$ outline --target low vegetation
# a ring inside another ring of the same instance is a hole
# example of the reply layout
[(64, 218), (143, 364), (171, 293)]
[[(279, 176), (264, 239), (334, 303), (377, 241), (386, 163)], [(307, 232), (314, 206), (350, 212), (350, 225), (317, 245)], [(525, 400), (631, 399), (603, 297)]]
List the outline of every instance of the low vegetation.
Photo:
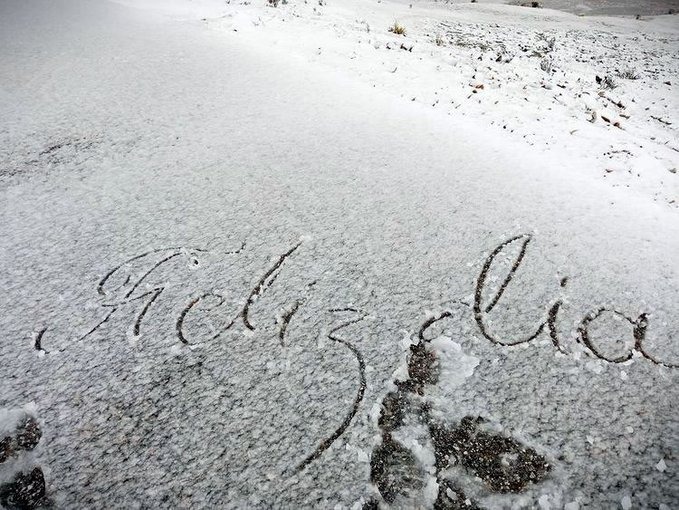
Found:
[(388, 28), (388, 31), (395, 34), (400, 35), (406, 35), (406, 30), (404, 26), (399, 23), (399, 22), (395, 21), (393, 25)]

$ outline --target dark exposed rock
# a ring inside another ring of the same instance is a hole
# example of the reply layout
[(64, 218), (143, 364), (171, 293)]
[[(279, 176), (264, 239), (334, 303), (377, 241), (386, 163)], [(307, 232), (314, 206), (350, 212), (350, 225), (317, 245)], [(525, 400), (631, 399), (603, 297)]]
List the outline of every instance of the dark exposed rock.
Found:
[(11, 437), (4, 437), (0, 442), (0, 464), (5, 462), (9, 458), (12, 456), (14, 451), (12, 447), (13, 442)]
[(380, 414), (378, 420), (378, 425), (383, 432), (390, 432), (403, 425), (406, 410), (409, 406), (407, 395), (399, 387), (398, 391), (390, 392), (384, 397)]
[[(408, 378), (404, 381), (394, 381), (397, 390), (389, 392), (383, 399), (378, 425), (382, 433), (383, 441), (373, 452), (371, 459), (371, 480), (377, 487), (384, 501), (390, 505), (400, 497), (424, 488), (425, 472), (412, 452), (393, 439), (391, 434), (413, 420), (427, 426), (434, 449), (439, 490), (435, 506), (435, 510), (456, 510), (461, 509), (478, 510), (478, 504), (465, 496), (464, 492), (451, 481), (440, 476), (451, 465), (460, 465), (485, 482), (489, 489), (496, 493), (517, 493), (523, 491), (528, 484), (542, 481), (552, 468), (543, 456), (513, 438), (485, 430), (479, 426), (484, 420), (479, 417), (466, 416), (457, 426), (442, 423), (433, 418), (428, 404), (417, 395), (424, 395), (426, 385), (436, 385), (439, 379), (439, 363), (435, 353), (427, 349), (427, 341), (420, 332), (420, 343), (411, 346), (408, 362)], [(365, 505), (374, 503), (374, 498)]]
[(42, 433), (36, 419), (27, 415), (9, 435), (0, 440), (0, 463), (4, 462), (15, 455), (20, 451), (25, 450), (31, 450), (35, 448), (40, 440)]
[(405, 496), (414, 491), (420, 490), (425, 486), (424, 478), (425, 472), (412, 452), (391, 438), (390, 434), (384, 434), (382, 443), (373, 452), (371, 459), (371, 480), (377, 487), (384, 500), (388, 503), (392, 503), (400, 496)]
[(479, 506), (465, 495), (465, 494), (460, 488), (453, 485), (453, 483), (447, 480), (439, 481), (439, 490), (437, 498), (434, 504), (434, 510), (480, 510)]
[(19, 428), (19, 433), (17, 436), (17, 443), (20, 448), (26, 450), (31, 450), (35, 448), (40, 440), (42, 435), (40, 428), (36, 420), (28, 415)]
[(378, 501), (374, 498), (371, 498), (363, 504), (362, 509), (363, 510), (377, 510), (379, 509), (379, 505)]
[(410, 347), (411, 353), (408, 365), (409, 380), (413, 382), (416, 393), (422, 394), (424, 385), (432, 385), (437, 383), (439, 378), (439, 369), (437, 357), (434, 353), (426, 349), (425, 344), (421, 342)]
[(29, 473), (18, 473), (11, 483), (0, 486), (0, 502), (4, 507), (14, 510), (28, 510), (36, 508), (43, 503), (45, 496), (45, 481), (41, 468), (36, 467)]
[(434, 446), (437, 470), (445, 469), (450, 463), (462, 465), (484, 481), (492, 491), (502, 493), (519, 493), (530, 483), (534, 483), (543, 479), (552, 468), (545, 458), (532, 449), (523, 445), (515, 439), (483, 430), (478, 425), (484, 420), (468, 416), (463, 418), (459, 426), (453, 427), (430, 422), (430, 432)]

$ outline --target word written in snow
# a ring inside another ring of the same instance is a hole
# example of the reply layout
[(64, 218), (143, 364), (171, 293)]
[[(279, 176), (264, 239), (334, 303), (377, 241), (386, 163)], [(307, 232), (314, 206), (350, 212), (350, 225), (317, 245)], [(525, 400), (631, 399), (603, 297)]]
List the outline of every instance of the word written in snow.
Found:
[[(161, 268), (176, 270), (171, 264), (183, 260), (190, 265), (199, 265), (199, 258), (208, 251), (202, 248), (178, 248), (152, 250), (133, 257), (110, 270), (98, 283), (97, 292), (103, 301), (101, 305), (108, 313), (78, 339), (82, 340), (93, 334), (105, 324), (125, 305), (139, 306), (132, 323), (133, 336), (139, 336), (145, 319), (166, 290), (163, 278), (152, 278)], [(524, 234), (509, 239), (498, 245), (485, 260), (476, 282), (473, 305), (465, 305), (472, 309), (474, 321), (482, 336), (496, 344), (510, 346), (526, 343), (536, 339), (546, 331), (557, 350), (567, 353), (558, 334), (556, 325), (563, 301), (558, 299), (547, 309), (545, 318), (535, 327), (532, 333), (522, 338), (509, 341), (499, 337), (491, 331), (487, 319), (498, 304), (524, 261), (532, 236)], [(679, 364), (661, 361), (643, 346), (649, 321), (647, 312), (636, 318), (629, 317), (621, 311), (600, 306), (580, 321), (577, 339), (595, 357), (609, 362), (620, 363), (631, 359), (635, 352), (657, 365), (675, 369)], [(367, 314), (354, 308), (330, 308), (329, 312), (339, 317), (340, 323), (331, 329), (327, 335), (331, 341), (346, 348), (356, 360), (357, 369), (356, 394), (344, 419), (334, 431), (321, 441), (314, 451), (303, 458), (294, 471), (302, 470), (322, 455), (349, 427), (363, 400), (366, 386), (365, 360), (359, 349), (339, 331), (364, 319)], [(243, 305), (231, 314), (225, 326), (211, 334), (207, 341), (216, 339), (239, 323), (247, 330), (254, 331), (256, 322), (252, 316), (252, 306), (277, 280), (286, 262), (300, 251), (301, 243), (297, 243), (277, 258), (264, 272), (247, 294)], [(613, 314), (630, 324), (634, 345), (618, 356), (608, 356), (602, 352), (590, 334), (590, 326), (606, 314)], [(186, 331), (187, 320), (194, 314), (200, 314), (200, 319), (205, 319), (204, 313), (220, 313), (226, 300), (216, 292), (202, 292), (188, 302), (177, 316), (175, 327), (178, 340), (185, 345), (197, 344)], [(484, 298), (484, 292), (488, 290), (489, 273), (495, 268), (496, 261), (511, 248), (518, 246), (519, 250), (499, 286), (489, 298)], [(307, 303), (306, 294), (288, 306), (278, 321), (280, 347), (286, 348), (286, 333), (293, 318)], [(447, 311), (424, 322), (422, 331), (445, 319), (453, 319), (453, 312)], [(34, 348), (46, 355), (44, 341), (45, 327), (35, 336)], [(245, 248), (244, 242), (238, 249), (224, 253), (228, 255), (239, 255)], [(306, 293), (310, 292), (316, 281), (306, 285)], [(561, 287), (567, 286), (567, 277), (561, 280)]]
[[(497, 246), (486, 259), (476, 282), (473, 307), (474, 320), (481, 334), (490, 341), (496, 344), (510, 346), (531, 342), (540, 336), (546, 328), (553, 344), (560, 352), (567, 353), (557, 332), (557, 319), (564, 302), (560, 299), (556, 300), (546, 312), (546, 317), (535, 328), (533, 332), (523, 338), (507, 341), (497, 337), (490, 329), (485, 319), (499, 302), (523, 262), (532, 238), (531, 234), (524, 234), (509, 239)], [(622, 311), (604, 307), (599, 307), (582, 318), (577, 330), (577, 341), (584, 345), (594, 357), (613, 363), (623, 363), (633, 358), (635, 351), (655, 364), (671, 368), (679, 368), (679, 363), (670, 363), (659, 359), (645, 348), (644, 343), (649, 322), (649, 313), (642, 313), (636, 318), (630, 317)], [(633, 345), (617, 356), (607, 355), (598, 347), (590, 334), (591, 325), (606, 315), (616, 316), (630, 325)], [(519, 244), (520, 248), (502, 282), (491, 298), (484, 300), (483, 295), (487, 284), (488, 276), (496, 261), (513, 244)], [(433, 322), (451, 317), (450, 312), (445, 312), (440, 316), (429, 320)], [(562, 278), (560, 287), (566, 287), (569, 278)]]

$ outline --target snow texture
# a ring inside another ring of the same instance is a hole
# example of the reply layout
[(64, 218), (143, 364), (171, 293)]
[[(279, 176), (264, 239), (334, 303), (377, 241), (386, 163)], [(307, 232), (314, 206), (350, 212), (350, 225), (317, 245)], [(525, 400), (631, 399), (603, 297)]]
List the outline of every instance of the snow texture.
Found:
[[(677, 16), (579, 17), (567, 12), (494, 4), (365, 1), (281, 2), (277, 8), (253, 2), (26, 0), (0, 3), (0, 332), (0, 410), (36, 403), (43, 435), (35, 459), (44, 470), (48, 496), (56, 508), (359, 508), (374, 497), (367, 458), (379, 433), (373, 417), (403, 361), (401, 339), (414, 338), (424, 325), (445, 376), (425, 391), (439, 419), (455, 425), (465, 416), (483, 416), (487, 427), (537, 450), (553, 467), (547, 478), (519, 493), (494, 493), (458, 465), (451, 470), (458, 486), (482, 508), (674, 508), (679, 497), (677, 400), (679, 258)], [(431, 449), (420, 440), (409, 445), (431, 465)], [(431, 507), (437, 489), (431, 479), (419, 503)], [(404, 37), (386, 31), (396, 18), (407, 30)]]

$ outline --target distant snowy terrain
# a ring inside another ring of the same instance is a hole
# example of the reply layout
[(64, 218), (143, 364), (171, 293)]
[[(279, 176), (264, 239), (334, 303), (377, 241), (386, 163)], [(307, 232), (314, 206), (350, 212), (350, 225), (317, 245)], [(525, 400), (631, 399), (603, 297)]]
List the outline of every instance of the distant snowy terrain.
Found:
[(678, 451), (679, 294), (679, 25), (677, 16), (599, 17), (500, 4), (329, 0), (263, 3), (207, 0), (24, 0), (0, 3), (0, 332), (0, 505), (66, 508), (537, 508), (542, 509), (675, 508), (679, 499)]
[[(663, 15), (679, 9), (679, 0), (539, 0), (539, 5), (546, 8), (561, 10), (580, 15), (610, 15), (625, 16), (648, 15)], [(494, 2), (487, 0), (477, 0), (483, 3), (495, 3), (522, 4), (526, 0), (512, 0), (504, 2)], [(468, 3), (467, 0), (447, 0), (452, 3)]]
[[(536, 146), (557, 159), (562, 154), (583, 159), (583, 170), (615, 187), (631, 188), (675, 209), (679, 208), (679, 96), (676, 76), (679, 72), (679, 17), (633, 18), (581, 18), (551, 10), (489, 4), (485, 5), (416, 3), (411, 9), (406, 5), (355, 0), (319, 5), (315, 2), (280, 5), (278, 9), (205, 0), (201, 2), (163, 2), (161, 10), (178, 18), (200, 19), (211, 28), (236, 32), (246, 43), (297, 56), (318, 65), (339, 69), (386, 93), (428, 105), (447, 114), (479, 119), (488, 126), (487, 136), (495, 136), (499, 130), (507, 130), (518, 145)], [(385, 30), (396, 21), (407, 29), (404, 37)], [(154, 0), (142, 0), (142, 5), (159, 8)]]

